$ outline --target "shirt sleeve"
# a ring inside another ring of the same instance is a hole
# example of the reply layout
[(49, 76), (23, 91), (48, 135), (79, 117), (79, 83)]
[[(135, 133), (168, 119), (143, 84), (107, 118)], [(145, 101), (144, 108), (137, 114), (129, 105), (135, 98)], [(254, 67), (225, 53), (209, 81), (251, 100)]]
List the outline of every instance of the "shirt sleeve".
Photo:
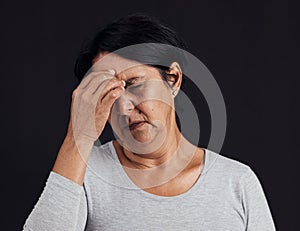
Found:
[(56, 231), (60, 230), (69, 231), (84, 231), (87, 219), (87, 202), (84, 187), (52, 171), (51, 171), (46, 183), (46, 185), (38, 201), (31, 212), (23, 227), (23, 231)]
[(244, 174), (242, 185), (242, 202), (246, 220), (246, 231), (274, 231), (275, 227), (269, 207), (264, 193), (261, 185), (257, 177), (253, 171), (249, 168), (246, 174)]

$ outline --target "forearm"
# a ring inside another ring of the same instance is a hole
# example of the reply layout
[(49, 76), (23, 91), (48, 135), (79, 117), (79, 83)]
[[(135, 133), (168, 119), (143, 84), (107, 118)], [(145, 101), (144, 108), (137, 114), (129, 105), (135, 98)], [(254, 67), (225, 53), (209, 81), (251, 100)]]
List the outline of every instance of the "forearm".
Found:
[(38, 201), (26, 221), (23, 228), (24, 231), (37, 231), (42, 230), (55, 231), (59, 230), (70, 231), (83, 231), (86, 223), (87, 215), (87, 208), (85, 195), (83, 187), (68, 179), (54, 172), (51, 172), (48, 179), (45, 187)]
[(50, 230), (80, 230), (80, 231), (84, 230), (87, 215), (86, 202), (83, 185), (84, 178), (86, 170), (86, 165), (94, 142), (79, 140), (76, 143), (71, 128), (70, 124), (68, 132), (60, 149), (55, 163), (51, 173), (50, 174), (43, 192), (34, 208), (25, 223), (23, 229), (25, 231)]
[(82, 186), (83, 184), (86, 169), (86, 165), (89, 158), (90, 153), (93, 146), (93, 142), (88, 140), (83, 140), (75, 139), (72, 130), (69, 129), (69, 131), (60, 149), (56, 160), (52, 170), (57, 173), (73, 181)]

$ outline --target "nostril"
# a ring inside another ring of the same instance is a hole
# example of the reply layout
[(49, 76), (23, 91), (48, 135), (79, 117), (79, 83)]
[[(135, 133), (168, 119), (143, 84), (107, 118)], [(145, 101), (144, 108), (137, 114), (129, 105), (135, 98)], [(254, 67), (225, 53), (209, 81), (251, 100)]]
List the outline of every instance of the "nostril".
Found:
[(123, 99), (119, 98), (118, 101), (117, 103), (116, 101), (116, 108), (119, 115), (129, 115), (134, 109), (135, 108), (133, 102), (131, 100), (127, 99)]

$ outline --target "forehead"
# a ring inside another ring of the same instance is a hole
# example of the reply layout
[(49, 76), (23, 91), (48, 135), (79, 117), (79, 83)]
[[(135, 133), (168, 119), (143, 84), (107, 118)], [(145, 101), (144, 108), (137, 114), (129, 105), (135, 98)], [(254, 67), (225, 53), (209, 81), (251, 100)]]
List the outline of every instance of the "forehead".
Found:
[(100, 54), (93, 63), (92, 70), (96, 72), (99, 71), (111, 70), (112, 68), (116, 73), (116, 77), (124, 80), (132, 77), (145, 76), (146, 76), (150, 78), (159, 78), (160, 75), (158, 70), (152, 66), (146, 65), (136, 61), (127, 59), (113, 53), (100, 53)]

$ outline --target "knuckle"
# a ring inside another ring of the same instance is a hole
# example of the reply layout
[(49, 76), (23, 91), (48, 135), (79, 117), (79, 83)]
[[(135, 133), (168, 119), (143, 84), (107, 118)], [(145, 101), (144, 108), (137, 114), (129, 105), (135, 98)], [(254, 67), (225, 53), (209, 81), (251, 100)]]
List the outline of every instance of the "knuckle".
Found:
[(112, 86), (117, 86), (115, 87), (122, 86), (123, 86), (123, 84), (121, 80), (115, 78), (110, 81), (110, 82)]
[(113, 91), (113, 96), (114, 98), (119, 96), (123, 91), (123, 89), (119, 87), (117, 89), (116, 87)]
[(107, 96), (108, 101), (114, 100), (119, 94), (117, 90), (112, 90)]
[(72, 95), (73, 99), (75, 97), (78, 91), (78, 89), (77, 87), (74, 91), (73, 89)]
[(119, 93), (117, 89), (114, 89), (111, 93), (111, 95), (110, 93), (111, 98), (116, 98), (117, 97)]

